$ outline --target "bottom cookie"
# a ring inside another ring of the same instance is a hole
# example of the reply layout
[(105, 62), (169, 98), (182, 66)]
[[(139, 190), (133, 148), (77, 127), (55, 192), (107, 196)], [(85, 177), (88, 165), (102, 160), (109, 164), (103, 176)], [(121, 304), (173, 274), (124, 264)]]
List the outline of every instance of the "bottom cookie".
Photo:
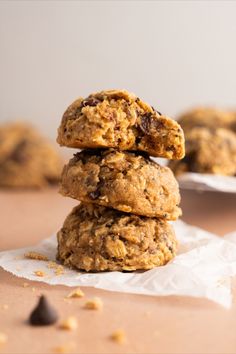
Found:
[(163, 220), (155, 218), (149, 218), (121, 212), (116, 210), (90, 204), (81, 203), (79, 206), (75, 207), (67, 217), (62, 228), (57, 234), (58, 242), (58, 250), (57, 257), (64, 265), (81, 270), (90, 271), (122, 271), (145, 270), (164, 265), (175, 256), (177, 248), (177, 241), (172, 226)]

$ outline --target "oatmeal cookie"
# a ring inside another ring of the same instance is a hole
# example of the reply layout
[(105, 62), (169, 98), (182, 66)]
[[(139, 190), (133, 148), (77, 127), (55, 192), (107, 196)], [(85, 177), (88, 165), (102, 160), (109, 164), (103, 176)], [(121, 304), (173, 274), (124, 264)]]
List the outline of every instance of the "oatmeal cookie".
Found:
[(150, 269), (156, 266), (160, 266), (165, 264), (175, 256), (177, 248), (177, 243), (172, 226), (162, 219), (150, 218), (124, 213), (116, 210), (103, 207), (92, 204), (81, 204), (75, 207), (66, 219), (62, 228), (57, 234), (58, 240), (58, 252), (57, 257), (64, 265), (86, 271), (116, 271), (120, 270), (131, 271), (141, 269)]
[(62, 161), (59, 155), (51, 144), (41, 136), (30, 126), (24, 123), (13, 123), (9, 124), (3, 125), (0, 128), (0, 187), (15, 188), (39, 188), (59, 183), (60, 175), (62, 168)]
[(186, 155), (184, 159), (180, 161), (170, 161), (169, 166), (174, 172), (176, 175), (185, 172), (194, 172), (214, 174), (227, 175), (236, 175), (236, 134), (226, 129), (220, 128), (216, 129), (202, 128), (194, 128), (185, 134), (186, 142)]
[(60, 191), (62, 195), (70, 197), (86, 202), (98, 204), (120, 210), (126, 212), (152, 217), (160, 217), (172, 220), (177, 219), (182, 212), (178, 206), (180, 202), (180, 197), (178, 185), (172, 172), (168, 167), (162, 167), (152, 160), (145, 154), (110, 149), (102, 150), (98, 149), (96, 150), (85, 150), (75, 155), (64, 168), (62, 173), (61, 186)]
[(191, 110), (185, 113), (179, 117), (178, 122), (184, 130), (186, 132), (187, 132), (196, 127), (203, 127), (216, 129), (217, 128), (225, 128), (236, 132), (236, 113), (228, 111), (223, 111), (218, 109), (210, 108), (199, 107)]
[(114, 148), (122, 150), (135, 150), (144, 151), (153, 156), (174, 159), (181, 159), (184, 155), (184, 137), (182, 129), (177, 122), (163, 115), (134, 95), (124, 90), (111, 90), (92, 94), (85, 99), (81, 98), (70, 105), (64, 114), (59, 128), (57, 141), (60, 145), (75, 148)]

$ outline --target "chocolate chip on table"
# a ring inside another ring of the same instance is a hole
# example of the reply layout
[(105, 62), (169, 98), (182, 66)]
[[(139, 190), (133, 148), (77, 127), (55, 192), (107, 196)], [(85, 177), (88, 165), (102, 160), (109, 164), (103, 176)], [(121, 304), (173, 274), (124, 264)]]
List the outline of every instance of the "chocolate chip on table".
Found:
[(88, 98), (82, 101), (81, 105), (84, 107), (87, 106), (95, 106), (99, 103), (102, 102), (96, 98), (92, 97), (90, 98)]
[(56, 311), (48, 302), (48, 301), (45, 296), (41, 296), (37, 305), (30, 315), (29, 322), (31, 325), (36, 326), (42, 326), (51, 325), (57, 322), (58, 318), (58, 315)]

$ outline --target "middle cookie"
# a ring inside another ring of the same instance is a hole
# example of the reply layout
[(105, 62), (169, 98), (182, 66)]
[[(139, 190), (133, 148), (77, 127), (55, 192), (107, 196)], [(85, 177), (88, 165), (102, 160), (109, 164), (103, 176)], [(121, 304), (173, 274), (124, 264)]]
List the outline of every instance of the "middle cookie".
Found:
[(109, 207), (126, 212), (144, 216), (164, 218), (168, 220), (176, 220), (181, 214), (181, 210), (178, 206), (180, 202), (180, 197), (178, 184), (171, 170), (167, 167), (160, 166), (145, 155), (133, 152), (123, 152), (111, 149), (107, 150), (94, 150), (85, 150), (76, 154), (63, 169), (60, 193), (65, 196), (71, 197), (79, 200)]

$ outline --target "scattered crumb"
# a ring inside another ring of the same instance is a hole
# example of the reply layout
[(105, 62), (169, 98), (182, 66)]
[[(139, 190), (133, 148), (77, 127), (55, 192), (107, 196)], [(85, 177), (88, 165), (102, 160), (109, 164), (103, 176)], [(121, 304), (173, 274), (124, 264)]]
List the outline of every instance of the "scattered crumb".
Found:
[(0, 332), (0, 344), (5, 344), (6, 343), (8, 338), (6, 334), (2, 332)]
[(85, 308), (87, 309), (98, 310), (102, 309), (103, 305), (103, 303), (101, 299), (97, 297), (94, 298), (89, 300), (85, 303)]
[(25, 282), (24, 281), (23, 286), (25, 288), (29, 286), (29, 283)]
[(84, 293), (80, 288), (78, 288), (74, 290), (67, 295), (66, 298), (79, 298), (84, 297), (85, 294)]
[(56, 276), (57, 276), (61, 275), (65, 273), (64, 267), (62, 265), (58, 265), (58, 266), (55, 270), (54, 272)]
[(111, 339), (116, 342), (120, 344), (122, 344), (126, 342), (126, 335), (123, 329), (119, 329), (115, 331), (111, 334)]
[(69, 317), (61, 322), (59, 326), (60, 329), (69, 330), (73, 330), (77, 329), (78, 325), (78, 323), (77, 318), (73, 316), (69, 316)]
[(33, 272), (35, 273), (34, 274), (37, 276), (42, 277), (46, 276), (46, 273), (44, 271), (38, 270)]
[(47, 267), (50, 269), (54, 269), (54, 274), (58, 276), (59, 275), (61, 275), (65, 273), (65, 270), (63, 266), (58, 264), (57, 263), (53, 261), (49, 261)]
[(3, 310), (8, 310), (9, 308), (10, 307), (6, 304), (3, 304), (2, 307)]
[(57, 268), (58, 264), (57, 263), (53, 261), (49, 261), (47, 265), (47, 266), (49, 269), (53, 269)]
[(28, 259), (32, 259), (42, 261), (48, 261), (48, 257), (42, 254), (32, 251), (27, 253), (23, 256)]
[(75, 343), (71, 342), (70, 343), (66, 343), (64, 344), (53, 348), (53, 352), (56, 353), (70, 353), (75, 347)]
[(36, 290), (36, 288), (34, 287), (32, 287), (32, 292), (35, 292)]

